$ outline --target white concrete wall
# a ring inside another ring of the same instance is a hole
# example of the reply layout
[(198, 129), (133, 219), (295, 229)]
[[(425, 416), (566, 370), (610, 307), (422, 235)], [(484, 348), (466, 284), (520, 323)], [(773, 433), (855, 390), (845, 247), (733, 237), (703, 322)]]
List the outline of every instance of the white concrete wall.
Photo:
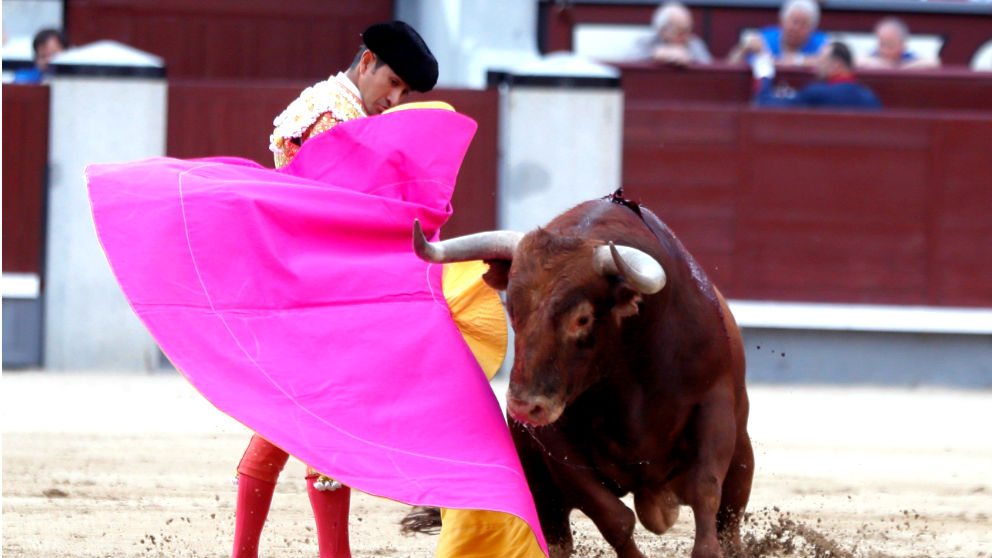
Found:
[(47, 238), (44, 364), (48, 369), (114, 369), (127, 370), (150, 369), (158, 366), (159, 353), (156, 345), (127, 303), (111, 271), (95, 234), (83, 172), (85, 166), (90, 163), (123, 161), (165, 155), (167, 85), (164, 79), (56, 76), (51, 79), (50, 179)]
[(583, 201), (608, 195), (618, 188), (621, 180), (623, 97), (620, 88), (587, 88), (512, 86), (501, 91), (499, 184), (497, 225), (504, 229), (527, 231), (544, 224), (554, 216)]
[(539, 56), (536, 45), (537, 15), (537, 3), (530, 0), (397, 0), (395, 12), (397, 18), (405, 21), (418, 29), (439, 62), (439, 87), (485, 88), (486, 74), (488, 68), (506, 69), (533, 60)]
[(2, 0), (2, 14), (3, 28), (9, 38), (22, 37), (32, 38), (40, 30), (46, 28), (63, 29), (63, 22), (64, 0)]

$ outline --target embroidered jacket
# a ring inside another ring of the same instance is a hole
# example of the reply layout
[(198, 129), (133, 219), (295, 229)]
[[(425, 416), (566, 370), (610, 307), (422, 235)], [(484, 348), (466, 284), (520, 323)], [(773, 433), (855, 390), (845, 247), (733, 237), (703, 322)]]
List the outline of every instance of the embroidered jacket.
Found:
[(305, 89), (273, 122), (275, 128), (271, 135), (269, 148), (274, 154), (276, 169), (284, 166), (295, 156), (303, 142), (341, 122), (367, 116), (357, 88), (342, 71), (334, 76)]

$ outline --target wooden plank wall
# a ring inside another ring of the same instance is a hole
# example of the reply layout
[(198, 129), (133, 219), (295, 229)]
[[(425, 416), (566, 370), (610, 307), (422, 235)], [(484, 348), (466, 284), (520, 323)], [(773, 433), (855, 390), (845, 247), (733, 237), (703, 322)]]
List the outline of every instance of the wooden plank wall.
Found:
[(168, 88), (167, 129), (166, 155), (174, 157), (188, 158), (227, 155), (247, 158), (269, 167), (273, 166), (273, 157), (268, 148), (268, 140), (273, 128), (273, 119), (312, 82), (301, 81), (293, 83), (264, 81), (186, 80), (170, 79)]
[(43, 246), (46, 199), (46, 170), (48, 159), (49, 119), (49, 87), (37, 85), (15, 85), (3, 84), (2, 89), (2, 157), (2, 220), (2, 270), (8, 272), (42, 274), (44, 250)]
[(268, 0), (66, 0), (66, 28), (71, 42), (79, 45), (105, 39), (112, 39), (164, 58), (169, 77), (297, 79), (316, 81), (349, 64), (360, 44), (360, 34), (368, 25), (393, 18), (394, 8), (392, 0), (298, 0), (290, 2), (276, 2)]
[[(990, 38), (988, 30), (992, 24), (992, 15), (965, 13), (916, 12), (872, 10), (837, 10), (828, 7), (822, 11), (819, 28), (827, 31), (870, 32), (876, 23), (885, 16), (896, 15), (903, 19), (914, 34), (932, 34), (944, 37), (945, 42), (940, 54), (945, 65), (968, 66), (978, 48)], [(647, 25), (657, 4), (640, 2), (619, 3), (562, 3), (556, 0), (539, 0), (540, 49), (544, 52), (572, 49), (573, 28), (578, 24), (601, 23)], [(736, 43), (743, 29), (777, 24), (778, 18), (778, 6), (751, 7), (747, 6), (710, 5), (706, 6), (690, 6), (694, 19), (696, 33), (702, 37), (715, 57), (724, 58)]]
[[(268, 150), (268, 137), (272, 130), (272, 121), (310, 82), (276, 85), (266, 82), (233, 82), (221, 80), (170, 80), (168, 113), (167, 156), (186, 158), (224, 155), (244, 157), (269, 167), (273, 164), (272, 155)], [(473, 118), (480, 126), (463, 162), (453, 200), (454, 215), (443, 228), (443, 237), (450, 237), (494, 228), (496, 217), (498, 96), (496, 90), (438, 90), (423, 94), (412, 94), (409, 100), (444, 100), (461, 112)]]
[(992, 203), (992, 162), (987, 153), (992, 141), (992, 115), (822, 113), (806, 111), (782, 111), (633, 101), (626, 105), (623, 174), (627, 196), (641, 200), (670, 225), (728, 297), (744, 299), (951, 306), (992, 306)]

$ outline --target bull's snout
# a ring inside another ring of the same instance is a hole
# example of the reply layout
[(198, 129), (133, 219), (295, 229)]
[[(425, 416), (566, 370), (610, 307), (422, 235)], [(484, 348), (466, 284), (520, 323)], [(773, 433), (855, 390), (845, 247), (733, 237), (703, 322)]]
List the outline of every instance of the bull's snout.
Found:
[(540, 426), (552, 423), (558, 419), (563, 411), (564, 405), (554, 401), (546, 396), (538, 395), (527, 397), (516, 397), (508, 392), (507, 401), (507, 408), (511, 417), (520, 422)]

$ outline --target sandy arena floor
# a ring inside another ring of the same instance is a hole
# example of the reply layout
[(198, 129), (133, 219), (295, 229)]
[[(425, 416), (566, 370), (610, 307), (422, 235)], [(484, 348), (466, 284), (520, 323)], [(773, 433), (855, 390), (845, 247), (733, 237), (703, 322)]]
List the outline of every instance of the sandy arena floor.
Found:
[[(0, 384), (2, 408), (2, 555), (7, 557), (230, 556), (236, 488), (229, 482), (251, 433), (204, 401), (177, 373), (123, 374), (4, 372)], [(757, 470), (745, 532), (749, 554), (768, 556), (992, 556), (992, 392), (913, 389), (782, 387), (752, 386), (750, 430), (755, 448)], [(402, 536), (397, 525), (409, 507), (362, 494), (353, 495), (351, 533), (354, 556), (432, 557), (436, 538), (429, 535)], [(314, 558), (318, 551), (300, 462), (291, 460), (277, 489), (262, 545), (263, 555)], [(643, 551), (653, 556), (684, 556), (690, 553), (693, 531), (691, 510), (685, 508), (671, 532), (659, 537), (640, 530), (637, 535)], [(612, 556), (612, 552), (589, 521), (577, 511), (573, 516), (578, 556)]]

